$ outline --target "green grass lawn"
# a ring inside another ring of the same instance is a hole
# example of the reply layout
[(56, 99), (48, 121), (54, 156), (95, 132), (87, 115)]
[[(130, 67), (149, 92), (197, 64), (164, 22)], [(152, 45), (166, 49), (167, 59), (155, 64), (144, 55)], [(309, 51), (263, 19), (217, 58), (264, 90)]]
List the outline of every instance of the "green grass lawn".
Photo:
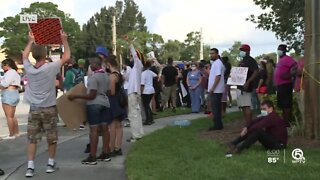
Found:
[(177, 107), (176, 110), (176, 112), (174, 113), (171, 108), (164, 109), (164, 111), (163, 112), (159, 112), (155, 113), (158, 115), (153, 116), (155, 120), (156, 119), (162, 118), (166, 117), (179, 115), (192, 113), (191, 112), (191, 108), (183, 107)]
[[(306, 164), (292, 164), (291, 152), (294, 147), (289, 147), (286, 151), (286, 163), (284, 163), (283, 150), (278, 163), (270, 165), (267, 161), (267, 151), (263, 149), (260, 145), (256, 145), (240, 154), (231, 158), (225, 158), (226, 147), (220, 143), (215, 141), (199, 138), (199, 132), (209, 127), (212, 121), (206, 117), (198, 120), (192, 121), (192, 125), (187, 127), (167, 127), (150, 134), (134, 144), (129, 153), (126, 160), (126, 170), (129, 180), (180, 180), (193, 179), (197, 180), (212, 179), (250, 179), (254, 180), (259, 179), (307, 179), (305, 180), (319, 179), (320, 171), (320, 149), (303, 149), (306, 160)], [(230, 113), (225, 119), (227, 121), (241, 117), (241, 113)]]

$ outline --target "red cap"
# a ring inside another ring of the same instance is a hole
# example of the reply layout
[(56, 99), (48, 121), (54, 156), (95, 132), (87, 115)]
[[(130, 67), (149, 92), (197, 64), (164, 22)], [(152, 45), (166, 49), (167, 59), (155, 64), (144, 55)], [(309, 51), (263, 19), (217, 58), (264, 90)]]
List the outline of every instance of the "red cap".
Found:
[(245, 44), (243, 44), (242, 46), (241, 44), (240, 50), (247, 52), (250, 52), (251, 49), (249, 45)]

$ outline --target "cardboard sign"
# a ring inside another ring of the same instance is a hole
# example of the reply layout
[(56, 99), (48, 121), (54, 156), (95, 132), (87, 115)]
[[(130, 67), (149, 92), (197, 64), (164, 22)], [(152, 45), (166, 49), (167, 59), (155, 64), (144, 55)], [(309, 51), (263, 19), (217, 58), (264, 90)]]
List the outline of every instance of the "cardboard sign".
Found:
[(36, 44), (45, 45), (58, 44), (62, 44), (60, 33), (60, 32), (62, 29), (61, 21), (60, 18), (45, 18), (43, 19), (37, 19), (37, 23), (29, 23), (29, 27), (34, 35)]
[(246, 67), (232, 67), (230, 75), (231, 77), (228, 78), (227, 84), (230, 85), (234, 85), (243, 86), (245, 83), (247, 78), (248, 68)]
[(71, 101), (68, 99), (68, 95), (72, 94), (75, 95), (84, 94), (88, 93), (85, 91), (87, 91), (83, 83), (80, 83), (72, 88), (71, 90), (61, 96), (57, 99), (57, 105), (58, 113), (61, 118), (68, 128), (72, 130), (76, 128), (77, 130), (81, 124), (85, 121), (86, 121), (86, 101), (84, 100), (79, 100), (79, 99)]

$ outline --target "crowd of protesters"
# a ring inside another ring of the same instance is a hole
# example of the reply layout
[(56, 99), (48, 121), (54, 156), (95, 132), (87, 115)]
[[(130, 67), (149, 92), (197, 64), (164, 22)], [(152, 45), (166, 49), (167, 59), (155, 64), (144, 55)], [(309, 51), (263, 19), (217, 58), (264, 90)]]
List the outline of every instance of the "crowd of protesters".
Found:
[[(55, 155), (58, 138), (57, 128), (58, 116), (56, 105), (57, 89), (64, 89), (68, 91), (78, 84), (85, 81), (85, 75), (87, 75), (87, 94), (69, 95), (69, 100), (84, 99), (87, 103), (86, 107), (87, 121), (90, 129), (89, 142), (86, 150), (89, 154), (88, 158), (82, 160), (82, 164), (95, 165), (99, 161), (110, 161), (112, 157), (122, 155), (122, 145), (124, 120), (128, 119), (132, 136), (126, 141), (135, 142), (144, 136), (143, 125), (152, 125), (154, 121), (154, 114), (170, 108), (174, 113), (180, 105), (190, 107), (192, 113), (198, 113), (204, 110), (206, 114), (212, 114), (213, 126), (207, 130), (211, 131), (224, 130), (223, 119), (227, 107), (232, 105), (231, 86), (226, 83), (231, 73), (231, 66), (228, 57), (220, 57), (218, 49), (214, 48), (210, 50), (211, 61), (199, 61), (180, 63), (174, 63), (173, 58), (168, 58), (166, 65), (160, 65), (154, 55), (145, 57), (140, 51), (134, 48), (128, 37), (124, 38), (129, 43), (130, 59), (121, 67), (116, 56), (111, 54), (103, 47), (96, 47), (96, 58), (74, 60), (71, 56), (66, 34), (61, 31), (61, 37), (64, 48), (64, 53), (60, 61), (53, 62), (46, 58), (46, 50), (44, 46), (34, 45), (34, 36), (30, 32), (28, 43), (23, 53), (23, 60), (24, 68), (29, 80), (24, 96), (24, 100), (31, 105), (28, 120), (28, 159), (26, 177), (33, 177), (35, 169), (34, 161), (37, 144), (41, 137), (43, 131), (47, 138), (49, 157), (46, 172), (51, 173), (56, 171)], [(302, 91), (301, 84), (302, 71), (304, 64), (302, 58), (298, 63), (291, 57), (287, 55), (287, 46), (279, 45), (277, 53), (280, 61), (276, 64), (268, 56), (258, 61), (250, 56), (251, 47), (245, 44), (240, 47), (240, 59), (239, 66), (248, 68), (247, 78), (244, 86), (237, 86), (237, 106), (242, 110), (246, 124), (239, 137), (229, 144), (230, 150), (229, 154), (240, 152), (258, 140), (267, 148), (286, 148), (287, 136), (286, 128), (290, 120), (292, 108), (293, 89), (297, 92)], [(15, 109), (19, 101), (18, 85), (20, 87), (20, 77), (17, 72), (17, 68), (13, 60), (7, 59), (2, 62), (2, 67), (5, 71), (5, 75), (0, 84), (2, 98), (2, 106), (7, 119), (9, 130), (9, 136), (5, 139), (13, 139), (19, 135), (18, 122), (15, 116)], [(282, 118), (275, 113), (273, 103), (265, 99), (266, 95), (276, 94), (277, 98), (277, 106), (283, 111)], [(254, 121), (252, 109), (261, 105), (261, 109), (257, 108), (261, 117)], [(63, 83), (60, 72), (61, 66), (68, 64)], [(102, 153), (97, 157), (99, 136), (102, 136)], [(28, 58), (30, 51), (36, 62), (35, 66), (31, 64)], [(303, 111), (303, 96), (299, 95), (300, 110)], [(88, 73), (84, 68), (89, 61)], [(80, 128), (85, 129), (85, 122)], [(0, 174), (5, 173), (0, 169)]]

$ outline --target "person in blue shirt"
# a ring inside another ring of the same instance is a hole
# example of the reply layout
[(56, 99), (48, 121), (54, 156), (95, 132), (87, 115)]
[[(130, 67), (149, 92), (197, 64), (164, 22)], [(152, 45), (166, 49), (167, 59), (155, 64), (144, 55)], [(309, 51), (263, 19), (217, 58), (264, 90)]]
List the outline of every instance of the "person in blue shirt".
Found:
[(201, 103), (200, 97), (201, 95), (201, 85), (202, 75), (197, 66), (196, 63), (192, 63), (191, 66), (191, 71), (188, 73), (187, 78), (187, 83), (189, 90), (189, 91), (191, 98), (191, 105), (192, 113), (197, 113), (200, 111)]

